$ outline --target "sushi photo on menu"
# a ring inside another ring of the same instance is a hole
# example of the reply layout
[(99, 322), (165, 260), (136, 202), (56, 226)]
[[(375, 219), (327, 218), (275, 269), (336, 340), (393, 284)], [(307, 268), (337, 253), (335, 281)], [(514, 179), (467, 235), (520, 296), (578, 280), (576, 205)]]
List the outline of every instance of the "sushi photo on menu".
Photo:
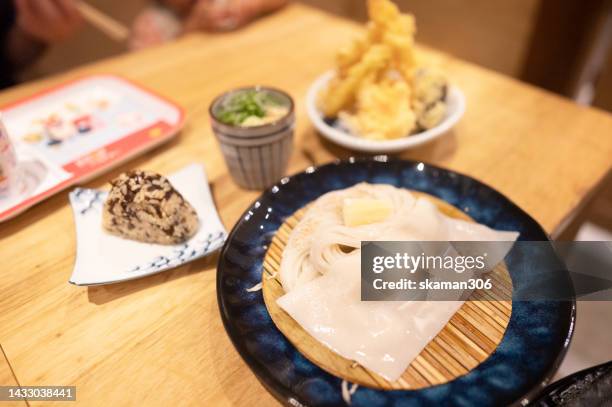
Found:
[(432, 407), (608, 407), (612, 401), (612, 1), (549, 1), (339, 0), (0, 0), (0, 406)]

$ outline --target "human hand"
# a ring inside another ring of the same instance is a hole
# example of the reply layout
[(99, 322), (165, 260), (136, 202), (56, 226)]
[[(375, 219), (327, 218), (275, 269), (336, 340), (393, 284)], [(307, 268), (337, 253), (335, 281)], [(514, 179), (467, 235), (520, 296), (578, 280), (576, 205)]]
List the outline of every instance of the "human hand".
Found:
[(262, 14), (276, 9), (284, 5), (288, 0), (197, 0), (185, 22), (185, 31), (205, 30), (212, 31), (226, 31), (235, 29), (241, 27)]
[(48, 44), (60, 42), (69, 38), (82, 26), (83, 22), (82, 17), (75, 4), (75, 0), (14, 0), (17, 16), (17, 27), (27, 35), (43, 43)]
[(176, 38), (181, 33), (181, 23), (177, 16), (165, 9), (158, 7), (151, 7), (146, 9), (137, 16), (132, 26), (129, 44), (129, 49), (142, 49), (158, 45)]
[(242, 0), (197, 0), (186, 19), (184, 29), (186, 31), (204, 30), (211, 31), (226, 31), (234, 29), (245, 23), (246, 18)]

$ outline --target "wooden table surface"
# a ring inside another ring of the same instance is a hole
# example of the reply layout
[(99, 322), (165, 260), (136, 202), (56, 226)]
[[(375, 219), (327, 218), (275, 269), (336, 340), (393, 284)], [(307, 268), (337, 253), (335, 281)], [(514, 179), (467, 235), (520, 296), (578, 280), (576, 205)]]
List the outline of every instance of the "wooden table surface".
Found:
[[(0, 386), (19, 386), (15, 378), (8, 362), (0, 345)], [(13, 401), (9, 402), (7, 401), (1, 402), (2, 407), (8, 406), (6, 407), (26, 406), (25, 401)]]
[[(77, 385), (77, 403), (88, 406), (135, 405), (270, 405), (276, 403), (241, 360), (224, 331), (216, 303), (215, 282), (215, 255), (162, 274), (126, 283), (87, 288), (68, 285), (75, 254), (75, 234), (66, 191), (34, 207), (21, 216), (0, 226), (0, 343), (20, 385)], [(0, 105), (50, 85), (82, 74), (108, 72), (127, 76), (181, 103), (188, 111), (188, 123), (179, 138), (89, 183), (89, 187), (101, 187), (121, 171), (137, 167), (168, 173), (194, 161), (206, 165), (214, 197), (226, 228), (230, 228), (258, 193), (240, 190), (231, 180), (209, 126), (207, 108), (213, 97), (226, 89), (259, 82), (288, 90), (297, 99), (297, 147), (290, 163), (290, 172), (300, 171), (314, 161), (320, 164), (351, 153), (324, 142), (308, 122), (303, 103), (307, 87), (317, 75), (331, 67), (335, 50), (360, 30), (355, 24), (297, 4), (237, 32), (219, 35), (193, 35), (159, 48), (126, 55), (0, 93)], [(585, 202), (609, 171), (612, 154), (612, 117), (606, 113), (582, 107), (519, 82), (428, 49), (425, 57), (445, 70), (450, 78), (466, 93), (468, 109), (463, 119), (447, 137), (401, 155), (462, 171), (492, 185), (525, 209), (551, 233), (557, 233)], [(0, 359), (0, 381), (11, 384), (13, 377)]]

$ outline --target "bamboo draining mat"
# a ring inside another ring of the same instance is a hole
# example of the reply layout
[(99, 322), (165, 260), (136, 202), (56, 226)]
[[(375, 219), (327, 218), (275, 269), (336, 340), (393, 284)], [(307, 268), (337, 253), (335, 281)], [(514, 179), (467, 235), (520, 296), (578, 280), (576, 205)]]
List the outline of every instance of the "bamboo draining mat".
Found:
[[(467, 373), (493, 353), (503, 336), (511, 316), (511, 301), (498, 301), (488, 300), (483, 292), (474, 292), (471, 296), (441, 331), (423, 350), (408, 367), (400, 379), (394, 382), (390, 382), (350, 360), (340, 356), (312, 337), (282, 309), (277, 305), (276, 300), (284, 294), (278, 275), (281, 256), (291, 231), (303, 216), (305, 209), (301, 209), (285, 221), (274, 237), (264, 260), (263, 287), (263, 295), (266, 306), (276, 326), (305, 357), (328, 372), (350, 382), (373, 388), (386, 389), (415, 389), (445, 383)], [(506, 267), (502, 264), (493, 270), (489, 275), (494, 281), (494, 290), (504, 291), (496, 298), (507, 298), (512, 289), (512, 283)], [(442, 213), (455, 218), (471, 220), (464, 212), (435, 197), (416, 192), (414, 193), (431, 199)]]

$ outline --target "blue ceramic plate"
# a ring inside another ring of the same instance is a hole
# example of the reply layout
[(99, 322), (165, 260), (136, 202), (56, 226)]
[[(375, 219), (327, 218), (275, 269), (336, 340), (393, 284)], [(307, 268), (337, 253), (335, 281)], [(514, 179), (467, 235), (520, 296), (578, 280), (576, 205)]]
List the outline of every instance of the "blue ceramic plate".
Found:
[(541, 396), (533, 402), (533, 407), (544, 407), (579, 406), (583, 405), (587, 406), (609, 406), (612, 402), (612, 361), (603, 364), (582, 370), (564, 378), (550, 385), (543, 391)]
[[(245, 290), (261, 282), (262, 262), (271, 239), (284, 220), (300, 208), (329, 191), (346, 188), (360, 182), (384, 183), (421, 191), (434, 195), (465, 211), (478, 222), (495, 229), (520, 231), (520, 240), (547, 240), (547, 235), (531, 217), (500, 193), (472, 178), (427, 164), (376, 157), (362, 160), (357, 159), (324, 165), (284, 179), (264, 193), (245, 213), (235, 226), (222, 250), (218, 266), (217, 281), (218, 302), (225, 327), (237, 350), (264, 385), (282, 402), (289, 405), (328, 406), (345, 405), (341, 392), (342, 379), (327, 373), (301, 355), (276, 327), (267, 311), (261, 291), (249, 293)], [(543, 301), (520, 302), (515, 300), (507, 331), (496, 351), (486, 360), (467, 374), (447, 383), (418, 390), (388, 391), (359, 387), (350, 400), (353, 406), (502, 406), (529, 401), (548, 382), (564, 356), (573, 330), (576, 304), (572, 301), (561, 302)], [(513, 281), (518, 271), (509, 266)]]

